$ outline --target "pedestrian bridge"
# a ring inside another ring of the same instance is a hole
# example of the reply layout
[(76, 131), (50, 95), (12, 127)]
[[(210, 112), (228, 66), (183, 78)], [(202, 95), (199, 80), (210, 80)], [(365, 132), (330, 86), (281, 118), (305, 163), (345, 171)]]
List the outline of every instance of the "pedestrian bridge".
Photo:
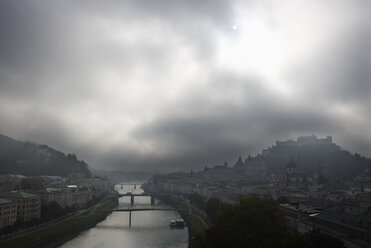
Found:
[(146, 207), (144, 208), (131, 208), (113, 209), (110, 211), (115, 212), (129, 212), (129, 227), (131, 227), (132, 217), (132, 212), (141, 211), (176, 211), (172, 208), (168, 208), (152, 207)]

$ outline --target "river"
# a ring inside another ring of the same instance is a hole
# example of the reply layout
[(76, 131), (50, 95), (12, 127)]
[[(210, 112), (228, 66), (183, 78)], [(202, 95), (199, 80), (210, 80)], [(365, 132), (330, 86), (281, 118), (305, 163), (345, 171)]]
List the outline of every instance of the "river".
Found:
[[(103, 221), (99, 223), (94, 227), (82, 233), (77, 237), (60, 246), (62, 248), (126, 248), (184, 248), (188, 247), (188, 231), (186, 226), (184, 229), (171, 229), (169, 226), (169, 220), (176, 218), (180, 218), (179, 214), (174, 211), (138, 211), (132, 213), (132, 220), (131, 227), (129, 227), (129, 212), (113, 212)], [(145, 196), (135, 197), (134, 208), (139, 208), (150, 207), (150, 197)], [(141, 193), (144, 191), (137, 185), (135, 190), (133, 185), (123, 185), (122, 190), (120, 185), (116, 185), (115, 188), (118, 192), (123, 193), (131, 192), (134, 193)], [(118, 208), (126, 208), (130, 207), (130, 197), (120, 197)], [(155, 205), (159, 207), (167, 207), (156, 199)]]

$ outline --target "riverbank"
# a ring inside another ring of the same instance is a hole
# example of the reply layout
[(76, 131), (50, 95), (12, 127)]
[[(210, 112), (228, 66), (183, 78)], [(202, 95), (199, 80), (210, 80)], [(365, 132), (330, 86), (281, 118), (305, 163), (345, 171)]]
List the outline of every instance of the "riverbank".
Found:
[(50, 226), (33, 231), (24, 235), (0, 242), (0, 247), (13, 248), (25, 247), (34, 248), (44, 247), (47, 248), (53, 248), (58, 247), (67, 241), (79, 235), (80, 233), (93, 227), (98, 223), (102, 221), (110, 214), (110, 210), (114, 208), (117, 203), (115, 199), (109, 199), (83, 211), (78, 214), (65, 219), (62, 221)]
[(168, 205), (174, 208), (181, 216), (185, 221), (187, 223), (188, 229), (188, 233), (189, 247), (191, 248), (192, 246), (192, 242), (196, 236), (201, 235), (208, 227), (208, 226), (205, 220), (203, 220), (203, 216), (196, 212), (191, 210), (189, 205), (184, 201), (180, 199), (176, 199), (173, 197), (160, 197), (159, 199), (167, 205)]

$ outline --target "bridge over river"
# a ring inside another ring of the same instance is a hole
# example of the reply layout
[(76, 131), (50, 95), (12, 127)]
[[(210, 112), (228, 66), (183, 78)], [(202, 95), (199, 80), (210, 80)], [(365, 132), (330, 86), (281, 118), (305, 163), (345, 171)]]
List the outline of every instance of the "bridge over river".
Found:
[(131, 227), (132, 213), (132, 212), (145, 211), (176, 211), (175, 209), (171, 208), (153, 207), (145, 207), (143, 208), (127, 208), (117, 209), (113, 209), (109, 212), (129, 212), (129, 227)]
[(142, 193), (141, 194), (128, 192), (129, 193), (118, 193), (117, 196), (120, 197), (129, 197), (131, 198), (130, 202), (132, 207), (134, 204), (134, 198), (137, 197), (150, 197), (151, 201), (151, 205), (153, 205), (155, 204), (155, 200), (156, 196), (154, 194)]
[[(125, 208), (121, 208), (113, 209), (110, 211), (115, 212), (129, 212), (129, 227), (131, 227), (132, 213), (132, 212), (153, 211), (176, 211), (175, 209), (168, 207), (159, 207), (155, 206), (156, 195), (155, 194), (143, 192), (140, 184), (132, 184), (120, 183), (119, 186), (121, 186), (121, 192), (118, 190), (116, 197), (120, 198), (123, 197), (130, 197), (130, 203), (131, 207)], [(134, 199), (139, 197), (149, 197), (150, 199), (150, 206), (140, 207), (139, 206), (135, 207), (134, 205), (135, 201)], [(133, 189), (132, 187), (131, 192), (129, 192), (123, 193), (123, 186), (127, 186), (126, 185), (135, 187)], [(141, 190), (142, 192), (136, 193), (137, 190)], [(137, 186), (139, 186), (139, 189), (137, 189)]]
[[(64, 244), (61, 248), (74, 248), (109, 247), (116, 248), (129, 247), (152, 248), (156, 247), (171, 248), (171, 247), (184, 248), (188, 248), (188, 230), (186, 226), (184, 229), (171, 229), (168, 222), (173, 219), (181, 218), (178, 212), (169, 206), (159, 201), (160, 195), (152, 195), (155, 200), (150, 201), (151, 194), (146, 194), (143, 190), (140, 183), (124, 183), (115, 184), (114, 189), (116, 191), (113, 195), (116, 201), (117, 205), (114, 210), (100, 210), (103, 211), (110, 211), (107, 218), (86, 232), (84, 232), (79, 236)], [(135, 202), (130, 201), (133, 196)], [(95, 210), (99, 211), (99, 207)]]

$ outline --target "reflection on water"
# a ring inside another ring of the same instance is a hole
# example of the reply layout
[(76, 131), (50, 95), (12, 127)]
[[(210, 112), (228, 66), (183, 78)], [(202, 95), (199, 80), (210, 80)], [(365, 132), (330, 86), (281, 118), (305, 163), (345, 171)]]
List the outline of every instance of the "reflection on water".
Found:
[[(188, 232), (187, 228), (181, 229), (169, 229), (169, 220), (180, 217), (178, 213), (170, 211), (140, 211), (136, 212), (132, 212), (132, 224), (129, 228), (129, 212), (114, 212), (108, 216), (105, 220), (101, 222), (95, 227), (83, 233), (79, 236), (61, 246), (63, 248), (70, 248), (74, 247), (89, 248), (93, 247), (100, 248), (106, 247), (113, 248), (162, 248), (184, 248), (188, 247)], [(139, 196), (141, 197), (135, 197), (135, 203), (134, 207), (142, 208), (150, 206), (150, 197)], [(121, 193), (131, 192), (137, 194), (144, 192), (138, 187), (135, 191), (133, 185), (124, 185), (122, 190), (120, 185), (116, 185), (116, 189)], [(121, 197), (119, 200), (119, 208), (126, 208), (130, 207), (130, 197)], [(156, 205), (162, 205), (157, 200)]]

